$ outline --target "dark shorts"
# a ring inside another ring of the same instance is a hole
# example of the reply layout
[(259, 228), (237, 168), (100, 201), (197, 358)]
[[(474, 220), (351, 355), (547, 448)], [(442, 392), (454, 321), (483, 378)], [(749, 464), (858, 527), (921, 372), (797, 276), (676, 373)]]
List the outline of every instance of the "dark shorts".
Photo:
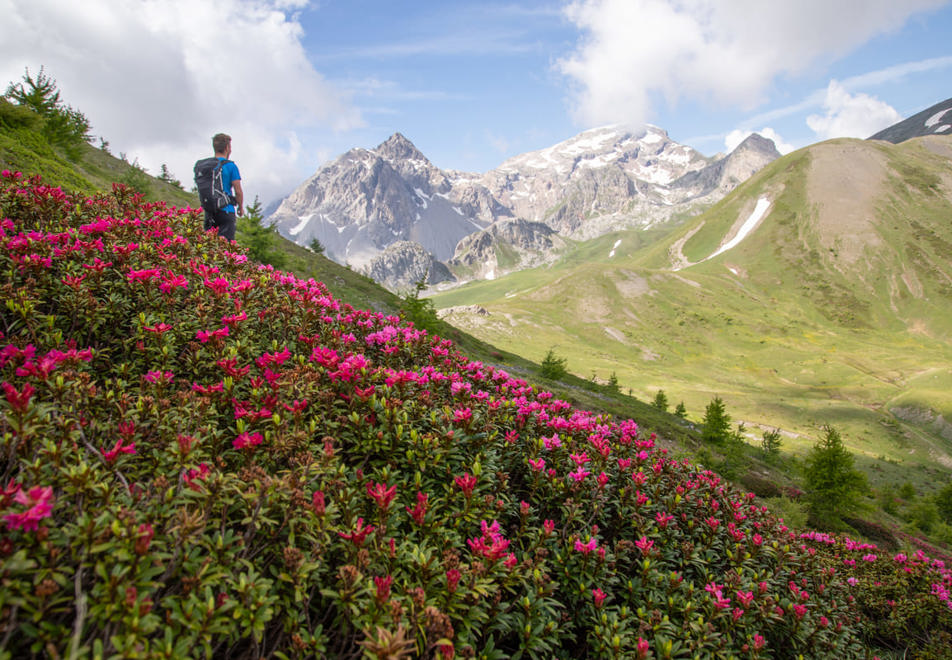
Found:
[(223, 210), (218, 210), (211, 212), (205, 209), (204, 229), (207, 231), (213, 228), (217, 228), (219, 236), (225, 237), (229, 241), (234, 240), (236, 229), (236, 214), (233, 212), (230, 213)]

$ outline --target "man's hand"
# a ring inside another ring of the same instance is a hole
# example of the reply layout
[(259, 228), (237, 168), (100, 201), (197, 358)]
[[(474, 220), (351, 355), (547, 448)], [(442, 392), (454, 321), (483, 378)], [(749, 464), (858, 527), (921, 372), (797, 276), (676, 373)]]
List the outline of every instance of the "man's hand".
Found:
[(236, 214), (240, 217), (244, 215), (243, 210), (243, 192), (240, 180), (236, 180), (231, 183), (234, 191)]

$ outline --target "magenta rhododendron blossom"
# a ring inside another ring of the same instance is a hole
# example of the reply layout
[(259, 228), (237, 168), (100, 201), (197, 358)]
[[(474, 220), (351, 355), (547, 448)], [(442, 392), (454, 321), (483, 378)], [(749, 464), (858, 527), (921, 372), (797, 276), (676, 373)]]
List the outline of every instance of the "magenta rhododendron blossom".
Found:
[(375, 530), (375, 526), (370, 526), (364, 527), (364, 521), (362, 517), (357, 519), (355, 527), (353, 531), (349, 533), (342, 532), (338, 532), (338, 535), (342, 538), (351, 541), (355, 546), (359, 547), (363, 545), (368, 535)]
[(583, 543), (579, 540), (576, 540), (574, 546), (576, 551), (581, 553), (586, 556), (597, 549), (598, 545), (596, 537), (591, 537), (587, 542)]
[(5, 514), (4, 519), (11, 530), (22, 529), (26, 531), (36, 531), (41, 520), (52, 516), (53, 496), (53, 487), (45, 487), (35, 486), (26, 491), (21, 489), (17, 491), (14, 497), (15, 502), (27, 507), (25, 511)]
[(454, 482), (463, 492), (464, 496), (467, 498), (471, 497), (474, 490), (478, 482), (477, 476), (471, 475), (468, 472), (463, 475), (455, 477)]
[(24, 413), (28, 410), (30, 402), (35, 391), (32, 385), (26, 382), (19, 391), (10, 383), (3, 381), (2, 386), (4, 397), (14, 412)]
[(388, 486), (384, 483), (369, 482), (366, 487), (368, 496), (372, 498), (381, 510), (386, 511), (392, 502), (396, 494), (396, 485)]
[(600, 588), (596, 588), (592, 590), (593, 599), (596, 609), (600, 609), (602, 606), (607, 596)]
[(256, 432), (254, 433), (244, 432), (239, 434), (232, 443), (235, 448), (240, 450), (245, 449), (252, 449), (262, 443), (263, 437), (260, 433)]
[(473, 552), (490, 560), (494, 561), (506, 556), (510, 541), (504, 538), (500, 531), (499, 521), (495, 520), (490, 524), (485, 521), (481, 521), (481, 536), (467, 539), (467, 543)]
[(120, 454), (136, 454), (135, 442), (127, 445), (124, 444), (124, 439), (120, 438), (109, 451), (103, 451), (103, 457), (107, 463), (111, 463), (115, 461)]

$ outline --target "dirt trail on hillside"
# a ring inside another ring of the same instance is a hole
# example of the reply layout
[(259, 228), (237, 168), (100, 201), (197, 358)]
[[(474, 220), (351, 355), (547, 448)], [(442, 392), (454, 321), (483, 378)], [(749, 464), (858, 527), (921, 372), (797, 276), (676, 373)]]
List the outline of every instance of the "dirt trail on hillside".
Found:
[(881, 246), (881, 239), (874, 227), (876, 201), (884, 187), (887, 177), (887, 161), (884, 155), (866, 143), (832, 142), (815, 145), (811, 151), (811, 162), (807, 180), (808, 199), (816, 205), (818, 213), (815, 226), (822, 247), (834, 249), (845, 264), (852, 264), (861, 258), (866, 246)]

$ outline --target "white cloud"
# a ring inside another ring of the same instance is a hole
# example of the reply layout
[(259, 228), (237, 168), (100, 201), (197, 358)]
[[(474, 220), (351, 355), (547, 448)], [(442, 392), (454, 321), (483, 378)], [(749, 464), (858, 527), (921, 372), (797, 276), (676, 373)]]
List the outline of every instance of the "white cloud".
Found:
[(741, 129), (736, 129), (730, 132), (725, 138), (725, 148), (728, 153), (732, 152), (737, 146), (753, 133), (757, 133), (764, 137), (773, 141), (778, 151), (782, 154), (786, 154), (792, 152), (796, 148), (793, 144), (787, 143), (773, 128), (766, 127), (756, 131)]
[(900, 28), (909, 15), (944, 4), (946, 0), (805, 0), (794, 2), (753, 2), (737, 0), (575, 0), (566, 9), (566, 16), (585, 33), (574, 53), (558, 62), (558, 69), (575, 83), (574, 98), (576, 117), (587, 126), (615, 122), (640, 123), (651, 119), (659, 102), (672, 106), (683, 100), (750, 109), (761, 103), (778, 75), (797, 74), (813, 64), (831, 61), (879, 34)]
[(887, 127), (902, 120), (901, 115), (889, 105), (867, 94), (850, 94), (843, 85), (834, 79), (829, 84), (823, 105), (826, 115), (811, 115), (807, 117), (807, 124), (821, 140), (842, 137), (866, 138)]
[(301, 134), (309, 129), (344, 130), (361, 125), (362, 119), (345, 96), (313, 69), (301, 44), (303, 31), (295, 13), (307, 4), (302, 0), (233, 0), (225, 4), (209, 0), (85, 0), (76, 3), (53, 0), (0, 0), (0, 81), (19, 81), (26, 66), (35, 72), (42, 64), (56, 80), (66, 102), (85, 113), (93, 125), (93, 133), (109, 139), (113, 150), (137, 158), (155, 174), (162, 162), (186, 185), (191, 182), (192, 163), (211, 152), (210, 136), (220, 131), (232, 134), (234, 153), (249, 194), (268, 198), (297, 184), (301, 178)]

